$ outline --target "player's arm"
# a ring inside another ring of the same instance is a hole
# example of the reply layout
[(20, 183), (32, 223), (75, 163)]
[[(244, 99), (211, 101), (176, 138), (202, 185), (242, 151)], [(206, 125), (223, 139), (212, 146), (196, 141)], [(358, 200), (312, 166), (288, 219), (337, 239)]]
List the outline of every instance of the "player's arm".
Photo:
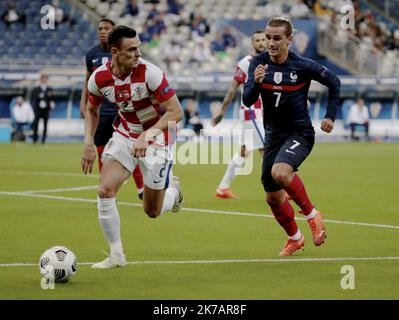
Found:
[(183, 112), (182, 107), (175, 93), (170, 98), (162, 102), (162, 106), (164, 107), (166, 111), (156, 124), (142, 133), (137, 139), (133, 147), (132, 154), (135, 157), (145, 157), (146, 148), (148, 147), (148, 141), (153, 141), (154, 137), (158, 136), (164, 129), (168, 128), (168, 125), (170, 122), (175, 123), (179, 122), (183, 117)]
[(81, 98), (80, 103), (80, 114), (81, 118), (85, 119), (85, 113), (87, 105), (88, 93), (87, 85), (88, 83), (89, 77), (90, 79), (91, 73), (87, 71), (86, 70), (86, 74), (85, 79), (83, 85)]
[(328, 101), (326, 113), (320, 127), (324, 132), (330, 133), (334, 127), (334, 123), (339, 105), (340, 93), (340, 89), (341, 83), (338, 77), (332, 72), (328, 69), (314, 61), (311, 61), (311, 75), (313, 79), (328, 87)]
[(82, 170), (84, 174), (91, 173), (96, 156), (96, 149), (94, 145), (94, 135), (98, 125), (99, 121), (99, 114), (100, 104), (94, 104), (89, 101), (87, 103), (87, 107), (85, 115), (85, 132), (84, 145), (84, 149), (81, 162)]
[(244, 85), (243, 100), (243, 104), (248, 107), (253, 105), (259, 98), (261, 90), (261, 84), (265, 76), (268, 65), (266, 64), (262, 64), (256, 56), (251, 62), (248, 71), (248, 78)]
[(215, 116), (212, 120), (212, 125), (215, 126), (221, 121), (224, 116), (224, 115), (227, 110), (229, 105), (233, 100), (239, 87), (240, 87), (241, 83), (234, 79), (233, 79), (227, 92), (222, 103), (222, 107), (218, 115)]
[(95, 73), (89, 78), (87, 87), (88, 93), (88, 98), (86, 111), (85, 116), (85, 128), (84, 149), (81, 162), (82, 170), (84, 174), (91, 173), (96, 156), (96, 152), (94, 144), (94, 137), (99, 121), (99, 112), (101, 103), (104, 99), (96, 83), (95, 78)]

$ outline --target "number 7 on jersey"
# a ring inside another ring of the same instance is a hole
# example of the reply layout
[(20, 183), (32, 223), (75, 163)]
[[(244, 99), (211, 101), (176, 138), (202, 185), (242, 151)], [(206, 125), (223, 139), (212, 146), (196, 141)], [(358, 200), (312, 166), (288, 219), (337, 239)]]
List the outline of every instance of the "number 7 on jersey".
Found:
[(281, 95), (283, 93), (279, 92), (273, 92), (273, 94), (277, 95), (276, 101), (275, 103), (275, 107), (278, 107), (280, 101)]

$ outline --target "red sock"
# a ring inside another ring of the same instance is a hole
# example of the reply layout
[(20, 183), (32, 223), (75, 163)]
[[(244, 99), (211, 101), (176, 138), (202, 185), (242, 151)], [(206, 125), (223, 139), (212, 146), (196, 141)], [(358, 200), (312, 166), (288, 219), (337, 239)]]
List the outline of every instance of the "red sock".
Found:
[(274, 215), (276, 219), (286, 232), (288, 236), (292, 236), (296, 234), (298, 230), (298, 227), (295, 221), (294, 216), (294, 210), (293, 208), (287, 199), (285, 199), (282, 205), (278, 207), (271, 208)]
[(299, 177), (300, 176), (295, 175), (293, 179), (289, 185), (285, 188), (286, 191), (300, 208), (301, 208), (304, 214), (307, 215), (311, 212), (314, 206), (313, 205), (307, 195), (304, 185)]
[(132, 176), (134, 180), (138, 190), (144, 188), (143, 176), (139, 165), (138, 164), (133, 172)]
[(102, 158), (102, 154), (105, 146), (97, 146), (98, 160), (99, 167), (99, 171), (100, 173), (103, 165)]

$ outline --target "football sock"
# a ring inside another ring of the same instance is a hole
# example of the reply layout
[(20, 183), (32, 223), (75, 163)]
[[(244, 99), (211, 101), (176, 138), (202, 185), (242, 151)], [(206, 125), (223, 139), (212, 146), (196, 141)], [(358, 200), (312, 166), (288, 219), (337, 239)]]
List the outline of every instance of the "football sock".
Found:
[(241, 157), (237, 152), (230, 161), (225, 173), (219, 186), (220, 189), (227, 189), (229, 188), (232, 181), (235, 177), (238, 169), (239, 170), (243, 165), (245, 160), (245, 158)]
[(120, 235), (120, 219), (118, 211), (116, 204), (116, 198), (102, 198), (98, 197), (98, 205), (97, 203), (98, 211), (99, 221), (103, 231), (110, 245), (111, 250), (111, 254), (116, 253), (123, 254)]
[(298, 228), (297, 234), (296, 232), (293, 236), (289, 236), (289, 239), (294, 240), (296, 241), (300, 239), (302, 234), (301, 233), (301, 232)]
[(112, 255), (124, 256), (123, 251), (121, 240), (116, 240), (118, 241), (110, 242), (111, 254)]
[(286, 187), (285, 186), (285, 190), (302, 210), (302, 212), (306, 215), (308, 215), (312, 210), (314, 206), (313, 205), (308, 197), (304, 186), (301, 180), (298, 175), (294, 175), (294, 177), (290, 184)]
[(102, 154), (105, 146), (97, 146), (98, 160), (99, 168), (99, 172), (101, 172), (102, 166), (103, 165), (102, 158)]
[(177, 188), (173, 187), (170, 187), (166, 189), (162, 207), (160, 215), (167, 211), (170, 211), (172, 208), (174, 204), (175, 200), (179, 193)]
[(310, 213), (307, 215), (305, 215), (306, 220), (308, 220), (314, 218), (316, 215), (317, 211), (314, 207), (311, 212), (312, 213)]
[(143, 192), (144, 188), (144, 185), (143, 176), (139, 165), (137, 165), (133, 172), (132, 176), (134, 180), (137, 187), (137, 192), (139, 193)]
[(295, 236), (295, 235), (298, 231), (298, 227), (295, 221), (294, 216), (294, 210), (293, 208), (287, 199), (285, 199), (283, 203), (278, 207), (273, 207), (271, 208), (274, 215), (279, 224), (283, 227), (289, 237)]

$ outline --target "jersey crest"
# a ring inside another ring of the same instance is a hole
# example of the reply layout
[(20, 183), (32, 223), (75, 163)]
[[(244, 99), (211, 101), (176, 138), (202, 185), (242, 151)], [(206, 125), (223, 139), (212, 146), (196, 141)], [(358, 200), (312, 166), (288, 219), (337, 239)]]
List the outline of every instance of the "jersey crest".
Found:
[(282, 82), (283, 75), (282, 72), (275, 72), (274, 75), (273, 79), (276, 84), (278, 84)]

